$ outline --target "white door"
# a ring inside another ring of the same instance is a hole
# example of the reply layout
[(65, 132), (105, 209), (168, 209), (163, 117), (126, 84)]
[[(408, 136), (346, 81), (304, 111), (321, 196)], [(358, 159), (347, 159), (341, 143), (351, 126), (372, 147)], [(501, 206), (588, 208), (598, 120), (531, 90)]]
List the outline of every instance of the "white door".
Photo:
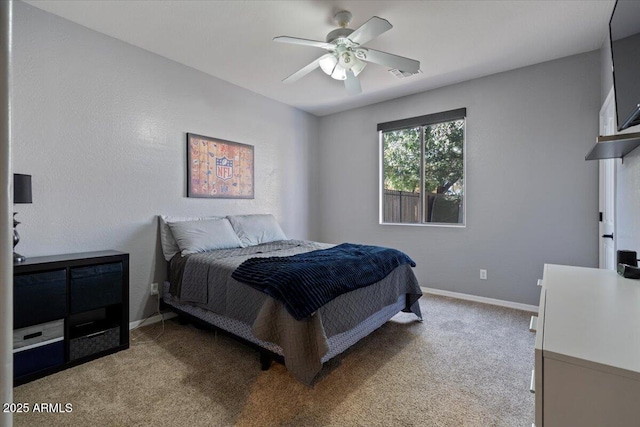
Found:
[[(599, 207), (600, 211), (599, 234), (599, 267), (603, 269), (616, 270), (616, 245), (615, 214), (615, 204), (616, 196), (615, 192), (616, 172), (617, 159), (607, 159), (603, 160), (599, 160)], [(615, 133), (616, 125), (616, 114), (613, 87), (607, 97), (600, 111), (599, 129), (602, 136), (611, 135)]]

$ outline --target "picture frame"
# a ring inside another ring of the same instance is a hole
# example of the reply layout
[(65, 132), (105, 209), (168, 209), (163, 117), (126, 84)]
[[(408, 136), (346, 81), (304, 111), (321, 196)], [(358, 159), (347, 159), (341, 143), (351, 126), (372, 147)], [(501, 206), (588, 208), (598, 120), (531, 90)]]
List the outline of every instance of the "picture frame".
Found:
[(187, 133), (187, 197), (200, 198), (221, 198), (254, 199), (254, 146), (191, 133)]

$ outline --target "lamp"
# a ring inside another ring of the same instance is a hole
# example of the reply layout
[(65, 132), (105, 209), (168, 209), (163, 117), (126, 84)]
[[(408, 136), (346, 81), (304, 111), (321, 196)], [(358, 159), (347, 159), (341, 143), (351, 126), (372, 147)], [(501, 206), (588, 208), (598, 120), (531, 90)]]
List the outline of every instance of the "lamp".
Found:
[[(19, 174), (14, 174), (13, 176), (14, 204), (28, 204), (32, 203), (32, 196), (31, 175)], [(24, 262), (26, 258), (22, 255), (15, 252), (15, 246), (19, 243), (20, 237), (16, 228), (19, 223), (15, 218), (16, 212), (14, 212), (14, 231), (13, 240), (14, 254), (13, 252), (14, 262)]]

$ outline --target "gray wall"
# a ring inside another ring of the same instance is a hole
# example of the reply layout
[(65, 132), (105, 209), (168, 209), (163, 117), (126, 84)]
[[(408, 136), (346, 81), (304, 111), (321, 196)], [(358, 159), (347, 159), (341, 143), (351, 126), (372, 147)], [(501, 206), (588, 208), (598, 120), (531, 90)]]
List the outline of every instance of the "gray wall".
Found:
[[(291, 238), (309, 238), (309, 176), (310, 146), (317, 141), (318, 119), (310, 115), (24, 4), (17, 1), (14, 15), (13, 171), (33, 175), (33, 205), (16, 205), (22, 239), (16, 250), (27, 256), (111, 249), (129, 252), (131, 257), (131, 320), (140, 319), (153, 312), (155, 300), (148, 296), (149, 283), (164, 279), (165, 264), (160, 252), (157, 215), (216, 215), (271, 212), (275, 215)], [(255, 145), (255, 200), (186, 199), (186, 131)]]
[[(616, 241), (617, 249), (640, 251), (640, 150), (636, 149), (626, 156), (623, 163), (618, 162), (616, 178), (616, 232), (617, 236)], [(635, 130), (640, 133), (640, 128)]]
[[(332, 242), (352, 241), (396, 247), (407, 252), (417, 263), (416, 273), (422, 286), (529, 304), (538, 304), (539, 290), (534, 284), (542, 275), (544, 262), (595, 267), (598, 261), (598, 174), (597, 163), (583, 160), (597, 136), (600, 99), (600, 52), (591, 52), (495, 75), (321, 118), (316, 179), (321, 182), (312, 216), (320, 240)], [(448, 110), (467, 107), (467, 228), (454, 228), (378, 225), (378, 144), (377, 123)], [(479, 280), (480, 268), (488, 268), (488, 281)]]

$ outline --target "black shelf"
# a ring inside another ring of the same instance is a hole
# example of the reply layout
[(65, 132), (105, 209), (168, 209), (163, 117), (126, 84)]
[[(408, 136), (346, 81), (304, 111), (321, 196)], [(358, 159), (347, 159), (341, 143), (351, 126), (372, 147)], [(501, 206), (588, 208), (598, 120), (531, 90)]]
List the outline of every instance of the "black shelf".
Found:
[(640, 145), (640, 133), (629, 133), (627, 134), (620, 134), (608, 136), (600, 136), (591, 151), (586, 155), (585, 160), (595, 160), (617, 158), (623, 159), (624, 157)]
[[(127, 349), (129, 345), (129, 254), (116, 251), (100, 251), (28, 258), (23, 263), (14, 263), (14, 357), (14, 385), (19, 385), (108, 354)], [(65, 326), (59, 325), (62, 319)]]

